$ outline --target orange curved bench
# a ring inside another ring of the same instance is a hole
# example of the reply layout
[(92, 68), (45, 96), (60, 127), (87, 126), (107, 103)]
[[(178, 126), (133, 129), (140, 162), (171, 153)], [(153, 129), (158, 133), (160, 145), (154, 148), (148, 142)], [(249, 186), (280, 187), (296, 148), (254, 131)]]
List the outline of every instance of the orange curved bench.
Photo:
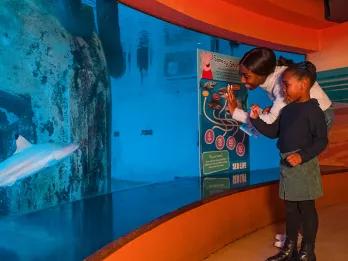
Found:
[[(227, 193), (190, 205), (162, 217), (124, 237), (113, 242), (103, 248), (93, 255), (86, 260), (167, 260), (201, 260), (218, 249), (235, 240), (259, 229), (283, 219), (283, 205), (278, 196), (278, 184), (273, 182)], [(348, 171), (323, 176), (324, 196), (317, 203), (318, 208), (348, 202)]]

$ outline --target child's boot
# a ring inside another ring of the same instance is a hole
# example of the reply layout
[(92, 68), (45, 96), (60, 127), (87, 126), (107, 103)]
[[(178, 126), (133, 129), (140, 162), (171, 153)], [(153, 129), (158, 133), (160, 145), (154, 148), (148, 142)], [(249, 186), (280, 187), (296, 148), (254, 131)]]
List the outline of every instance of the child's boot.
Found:
[(294, 240), (286, 239), (284, 245), (277, 254), (273, 256), (265, 260), (267, 261), (297, 261), (298, 259), (297, 244)]
[(314, 251), (315, 246), (314, 243), (310, 243), (306, 242), (303, 240), (301, 244), (301, 248), (299, 254), (299, 260), (302, 261), (316, 261), (316, 257)]

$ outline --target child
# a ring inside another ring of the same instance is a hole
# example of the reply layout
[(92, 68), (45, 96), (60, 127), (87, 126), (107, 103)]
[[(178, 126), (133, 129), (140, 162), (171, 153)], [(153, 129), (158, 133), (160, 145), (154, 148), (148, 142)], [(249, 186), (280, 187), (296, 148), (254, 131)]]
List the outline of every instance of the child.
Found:
[[(280, 115), (274, 123), (268, 124), (259, 118), (260, 108), (257, 106), (252, 106), (250, 116), (250, 120), (254, 127), (261, 133), (271, 138), (279, 138), (277, 145), (280, 151), (281, 157), (279, 194), (280, 198), (284, 200), (286, 211), (286, 233), (287, 237), (284, 245), (280, 250), (278, 254), (267, 259), (267, 261), (296, 260), (305, 260), (312, 261), (316, 260), (314, 251), (315, 245), (315, 240), (318, 228), (318, 218), (315, 206), (315, 200), (322, 195), (321, 179), (319, 165), (317, 157), (325, 148), (328, 142), (327, 135), (327, 130), (324, 113), (320, 108), (317, 99), (310, 99), (310, 90), (316, 79), (316, 68), (311, 62), (302, 62), (288, 67), (283, 73), (282, 78), (284, 97), (287, 104), (282, 110)], [(302, 224), (303, 231), (303, 238), (300, 251), (298, 257), (297, 246), (297, 242), (298, 230)]]
[[(240, 80), (249, 90), (255, 90), (258, 86), (266, 92), (272, 101), (272, 105), (269, 107), (262, 110), (259, 117), (265, 122), (271, 124), (276, 120), (281, 110), (286, 104), (282, 90), (281, 78), (282, 74), (287, 67), (293, 65), (292, 61), (279, 56), (278, 62), (274, 53), (271, 49), (262, 47), (258, 47), (252, 49), (246, 53), (239, 62)], [(334, 117), (334, 111), (332, 107), (332, 102), (316, 81), (310, 91), (310, 97), (317, 99), (320, 107), (324, 112), (327, 128), (330, 129), (332, 125)], [(232, 90), (228, 88), (227, 96), (228, 106), (233, 119), (247, 124), (249, 121), (248, 113), (237, 107), (237, 102)], [(275, 245), (277, 247), (283, 247), (285, 235), (277, 234)]]

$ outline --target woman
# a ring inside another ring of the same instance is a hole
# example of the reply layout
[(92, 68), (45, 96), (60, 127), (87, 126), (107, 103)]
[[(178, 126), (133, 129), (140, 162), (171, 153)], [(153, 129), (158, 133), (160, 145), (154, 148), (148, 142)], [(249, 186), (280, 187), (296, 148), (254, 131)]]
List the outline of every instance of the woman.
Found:
[[(255, 48), (246, 53), (240, 61), (239, 64), (239, 69), (241, 77), (241, 81), (249, 90), (253, 90), (259, 87), (266, 91), (269, 97), (273, 102), (272, 106), (263, 110), (260, 119), (269, 124), (273, 123), (278, 117), (281, 110), (286, 104), (284, 100), (284, 96), (281, 84), (281, 76), (287, 67), (286, 65), (292, 62), (282, 58), (277, 65), (276, 57), (272, 49), (260, 47), (261, 48)], [(317, 99), (320, 107), (324, 112), (328, 129), (331, 127), (334, 115), (332, 107), (331, 108), (332, 102), (316, 81), (310, 91), (310, 97)], [(249, 119), (248, 113), (237, 107), (237, 102), (233, 94), (232, 88), (228, 88), (227, 99), (230, 113), (234, 119), (240, 122), (247, 123)]]

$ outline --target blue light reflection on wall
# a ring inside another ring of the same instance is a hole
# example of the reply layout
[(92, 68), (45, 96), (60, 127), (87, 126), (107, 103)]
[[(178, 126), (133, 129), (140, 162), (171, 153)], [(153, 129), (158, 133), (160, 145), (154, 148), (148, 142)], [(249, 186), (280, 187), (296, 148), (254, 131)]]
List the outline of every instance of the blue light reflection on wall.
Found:
[[(163, 21), (119, 4), (119, 16), (120, 40), (123, 54), (122, 58), (126, 65), (125, 72), (117, 77), (112, 77), (112, 164), (112, 178), (135, 181), (156, 182), (170, 180), (175, 177), (194, 176), (199, 176), (198, 131), (198, 111), (196, 73), (196, 49), (200, 48), (238, 57), (240, 57), (254, 46), (241, 44), (192, 31)], [(251, 138), (251, 170), (273, 168), (278, 167), (278, 154), (274, 141), (262, 137), (257, 139)], [(261, 89), (249, 92), (249, 103), (260, 103), (263, 107), (272, 103)], [(301, 62), (305, 57), (299, 54), (276, 52), (276, 54)], [(264, 182), (268, 179), (251, 176), (252, 183)]]

